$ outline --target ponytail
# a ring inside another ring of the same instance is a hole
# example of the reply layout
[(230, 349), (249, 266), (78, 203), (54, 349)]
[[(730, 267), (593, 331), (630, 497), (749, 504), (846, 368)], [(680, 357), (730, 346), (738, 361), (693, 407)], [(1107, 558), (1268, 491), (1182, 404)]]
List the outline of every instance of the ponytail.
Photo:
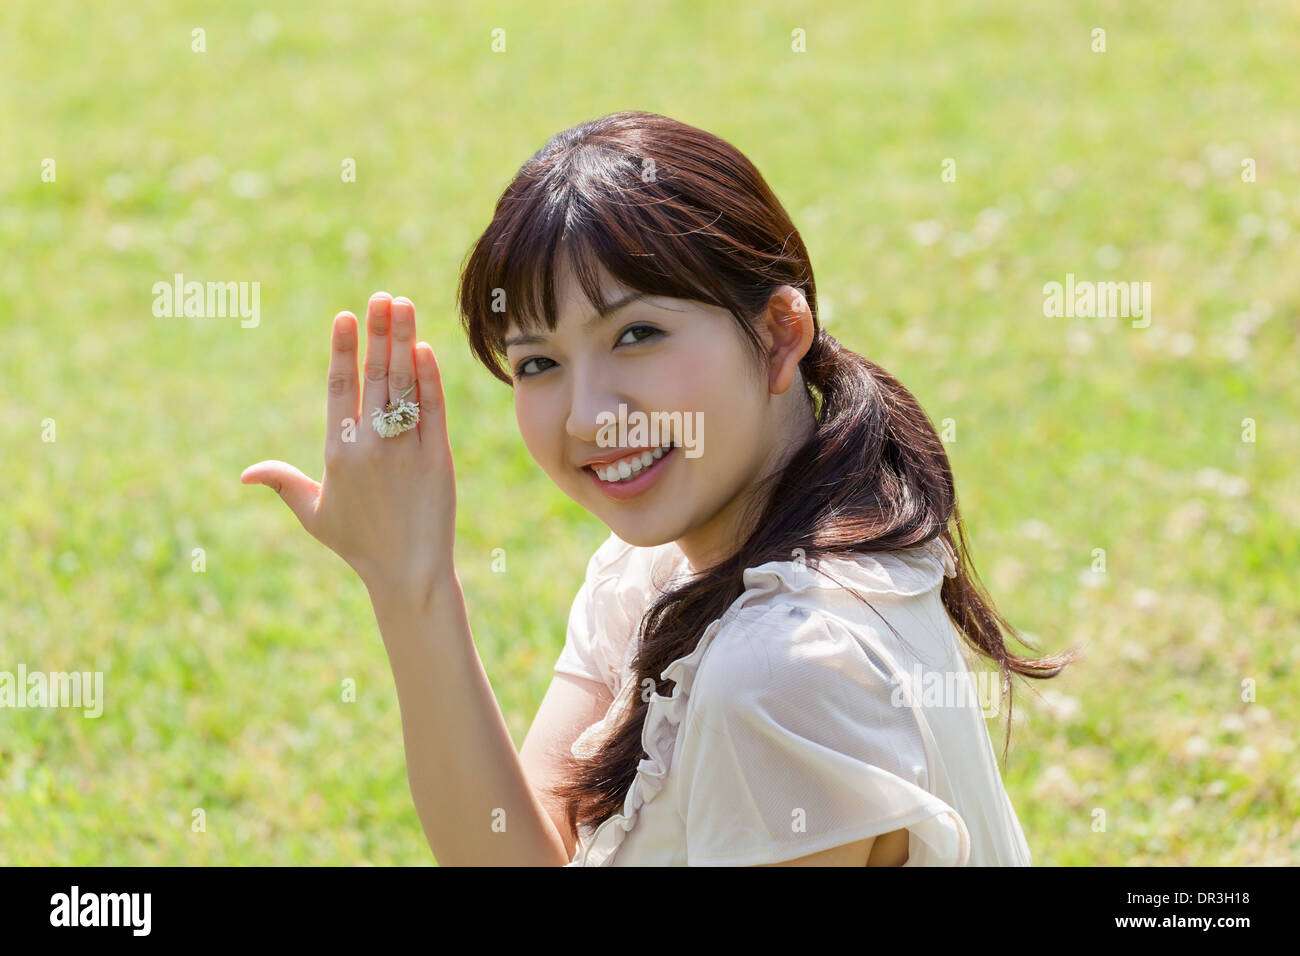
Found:
[[(948, 615), (969, 645), (997, 665), (1002, 676), (1002, 699), (1010, 698), (1012, 673), (1041, 680), (1056, 676), (1079, 655), (1073, 651), (1033, 658), (1019, 656), (1007, 648), (1006, 636), (1032, 650), (1038, 649), (998, 612), (975, 572), (957, 499), (951, 466), (935, 427), (910, 391), (882, 367), (842, 346), (821, 328), (801, 366), (810, 387), (821, 394), (825, 409), (819, 428), (827, 437), (826, 448), (866, 448), (863, 473), (879, 473), (884, 498), (896, 504), (892, 529), (873, 534), (868, 530), (858, 550), (878, 550), (907, 547), (939, 536), (955, 556), (955, 575), (944, 578), (940, 595)], [(1009, 745), (1010, 715), (1003, 755)]]

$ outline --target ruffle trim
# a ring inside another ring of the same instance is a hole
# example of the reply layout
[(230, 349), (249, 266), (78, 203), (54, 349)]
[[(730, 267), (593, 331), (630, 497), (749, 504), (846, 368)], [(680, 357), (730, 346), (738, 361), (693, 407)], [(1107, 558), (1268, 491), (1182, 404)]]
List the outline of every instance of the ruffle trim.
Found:
[[(700, 661), (717, 633), (737, 612), (741, 602), (751, 598), (753, 592), (747, 591), (723, 616), (708, 626), (694, 651), (670, 664), (662, 673), (662, 679), (675, 681), (671, 695), (667, 697), (651, 691), (642, 731), (642, 746), (647, 756), (640, 761), (635, 777), (627, 792), (622, 812), (611, 816), (592, 832), (586, 827), (579, 834), (579, 845), (574, 861), (567, 865), (600, 866), (609, 865), (622, 842), (634, 826), (641, 809), (661, 793), (671, 763), (679, 726), (684, 717), (690, 691)], [(636, 680), (629, 677), (606, 718), (586, 731), (574, 742), (575, 756), (585, 756), (594, 751), (607, 729), (617, 725), (617, 717), (632, 704), (637, 688)]]
[[(706, 628), (694, 650), (665, 667), (660, 679), (675, 682), (670, 697), (651, 692), (641, 734), (642, 747), (647, 756), (640, 761), (621, 810), (594, 828), (580, 827), (575, 857), (567, 866), (608, 866), (636, 822), (641, 809), (663, 791), (678, 734), (698, 667), (718, 631), (731, 622), (746, 606), (778, 594), (796, 594), (811, 588), (840, 588), (835, 584), (791, 561), (765, 562), (742, 573), (746, 589), (723, 614)], [(918, 575), (894, 575), (884, 563), (874, 559), (842, 569), (838, 561), (832, 573), (854, 586), (889, 593), (913, 594), (912, 586), (922, 591), (933, 587), (936, 571), (947, 577), (955, 576), (954, 554), (940, 537), (915, 548), (890, 552)], [(969, 836), (957, 813), (945, 805), (910, 827), (911, 831), (944, 859), (965, 861), (969, 854)], [(578, 757), (590, 756), (631, 706), (637, 689), (636, 681), (629, 675), (604, 718), (586, 729), (574, 742), (570, 750)]]

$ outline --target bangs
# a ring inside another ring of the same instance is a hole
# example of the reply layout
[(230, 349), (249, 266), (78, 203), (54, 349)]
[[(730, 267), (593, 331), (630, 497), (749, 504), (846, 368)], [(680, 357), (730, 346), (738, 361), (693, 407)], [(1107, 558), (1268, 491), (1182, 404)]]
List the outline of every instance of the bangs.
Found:
[(553, 332), (560, 320), (555, 278), (562, 262), (567, 262), (587, 302), (598, 312), (610, 305), (602, 269), (626, 291), (697, 301), (727, 309), (745, 324), (766, 301), (770, 287), (755, 288), (748, 301), (739, 301), (728, 291), (746, 280), (734, 259), (731, 237), (714, 228), (724, 213), (699, 207), (662, 180), (642, 181), (640, 160), (605, 147), (570, 150), (562, 159), (545, 162), (545, 148), (524, 166), (499, 200), (493, 220), (467, 256), (458, 295), (463, 325), (474, 355), (499, 380), (514, 385), (506, 365), (504, 340), (511, 323), (522, 333)]

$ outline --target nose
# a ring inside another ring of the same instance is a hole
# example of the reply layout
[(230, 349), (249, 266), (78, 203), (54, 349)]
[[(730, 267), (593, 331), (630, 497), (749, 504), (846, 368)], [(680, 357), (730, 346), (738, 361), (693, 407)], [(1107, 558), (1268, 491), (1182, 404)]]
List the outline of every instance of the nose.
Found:
[(598, 446), (598, 439), (603, 431), (616, 422), (620, 404), (632, 408), (625, 394), (598, 375), (588, 373), (573, 376), (569, 413), (566, 420), (566, 431), (574, 440), (582, 443), (584, 447), (590, 449)]

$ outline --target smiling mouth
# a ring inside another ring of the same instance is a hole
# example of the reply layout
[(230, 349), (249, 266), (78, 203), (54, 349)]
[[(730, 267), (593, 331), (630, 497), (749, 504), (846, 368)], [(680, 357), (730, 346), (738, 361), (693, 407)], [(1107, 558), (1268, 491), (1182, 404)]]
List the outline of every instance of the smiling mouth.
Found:
[[(663, 476), (677, 455), (678, 446), (672, 445), (643, 452), (637, 456), (628, 456), (610, 465), (587, 466), (581, 469), (587, 473), (591, 482), (602, 495), (611, 501), (623, 502), (640, 497), (659, 485)], [(634, 457), (639, 468), (634, 471), (631, 462)], [(649, 466), (643, 463), (647, 457), (650, 461)], [(627, 478), (623, 477), (624, 468), (628, 474)]]
[(612, 463), (584, 466), (584, 470), (592, 472), (603, 484), (616, 485), (632, 481), (639, 475), (652, 469), (656, 463), (672, 450), (675, 445), (671, 444), (644, 451), (639, 454), (629, 455)]

